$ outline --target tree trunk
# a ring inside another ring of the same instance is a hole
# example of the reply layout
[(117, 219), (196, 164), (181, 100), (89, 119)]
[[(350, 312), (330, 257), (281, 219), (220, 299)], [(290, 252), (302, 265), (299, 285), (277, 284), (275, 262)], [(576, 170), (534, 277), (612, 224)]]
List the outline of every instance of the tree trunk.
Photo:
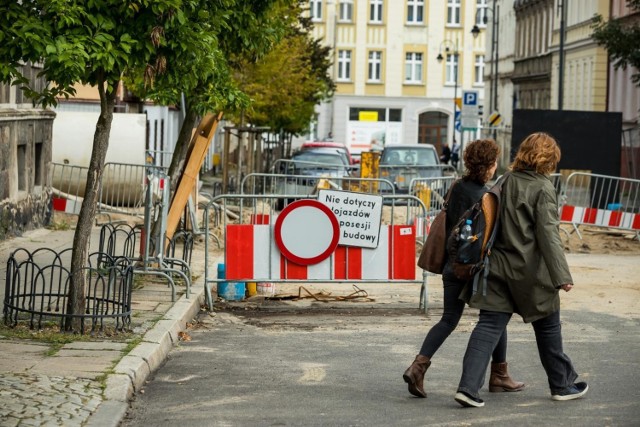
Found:
[[(100, 96), (101, 111), (97, 123), (93, 141), (93, 145), (87, 177), (84, 199), (82, 203), (74, 236), (71, 263), (72, 276), (68, 292), (67, 314), (78, 316), (85, 314), (87, 277), (83, 269), (87, 264), (92, 227), (95, 219), (99, 193), (99, 188), (104, 168), (105, 160), (108, 147), (118, 82), (112, 82), (111, 89), (105, 89), (106, 82), (99, 83), (98, 88)], [(82, 319), (78, 317), (74, 318), (68, 316), (65, 323), (65, 331), (81, 332)]]
[(186, 159), (192, 138), (193, 129), (195, 128), (198, 117), (198, 115), (193, 109), (189, 107), (192, 103), (187, 103), (187, 108), (184, 121), (183, 122), (174, 151), (168, 173), (170, 181), (170, 189), (173, 195), (174, 194), (181, 176), (183, 174), (186, 163)]
[[(174, 195), (186, 164), (186, 158), (189, 151), (192, 134), (198, 118), (198, 114), (193, 109), (188, 107), (192, 104), (187, 101), (187, 107), (185, 117), (180, 130), (168, 172), (171, 194)], [(151, 229), (151, 235), (152, 241), (159, 232), (160, 224), (159, 218), (153, 222)], [(149, 249), (149, 255), (153, 255), (157, 252), (157, 248), (153, 247)]]

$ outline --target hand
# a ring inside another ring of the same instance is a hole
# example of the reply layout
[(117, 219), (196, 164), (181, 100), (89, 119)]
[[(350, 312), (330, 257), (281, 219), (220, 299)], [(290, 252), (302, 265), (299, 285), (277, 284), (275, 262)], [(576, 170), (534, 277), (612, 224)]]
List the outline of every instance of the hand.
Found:
[(572, 289), (573, 285), (573, 284), (568, 283), (570, 284), (564, 284), (559, 287), (565, 291), (565, 292), (569, 292)]

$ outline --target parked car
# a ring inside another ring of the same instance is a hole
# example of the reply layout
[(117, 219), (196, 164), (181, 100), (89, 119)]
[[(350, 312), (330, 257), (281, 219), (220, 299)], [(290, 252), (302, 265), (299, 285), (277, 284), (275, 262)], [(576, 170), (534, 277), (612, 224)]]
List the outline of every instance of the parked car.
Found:
[(327, 141), (307, 141), (301, 145), (301, 150), (311, 149), (318, 148), (332, 148), (337, 150), (342, 153), (346, 156), (350, 165), (354, 165), (359, 163), (359, 159), (354, 158), (351, 154), (349, 148), (345, 144), (337, 142)]
[(396, 194), (407, 194), (412, 180), (416, 178), (420, 178), (443, 177), (443, 165), (440, 164), (439, 157), (435, 147), (430, 144), (415, 144), (413, 145), (393, 145), (385, 146), (382, 152), (379, 165), (380, 169), (380, 177), (388, 180), (392, 182), (394, 186)]
[[(276, 188), (277, 194), (309, 196), (314, 193), (321, 179), (333, 180), (333, 185), (342, 188), (344, 179), (350, 177), (350, 166), (345, 155), (334, 148), (319, 147), (301, 150), (293, 154), (290, 160), (282, 163), (281, 176), (277, 182)], [(276, 205), (278, 209), (283, 209), (285, 200), (281, 198)], [(294, 199), (287, 199), (288, 203)]]

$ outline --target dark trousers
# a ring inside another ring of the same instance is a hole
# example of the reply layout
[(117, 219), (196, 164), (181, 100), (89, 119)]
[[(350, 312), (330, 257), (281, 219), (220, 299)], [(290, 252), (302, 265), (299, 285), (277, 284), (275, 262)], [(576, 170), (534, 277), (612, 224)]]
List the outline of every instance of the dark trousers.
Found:
[[(490, 355), (504, 330), (512, 315), (511, 313), (504, 313), (481, 310), (478, 323), (472, 333), (464, 356), (462, 377), (459, 384), (458, 391), (463, 391), (479, 399), (479, 391), (483, 386)], [(552, 394), (573, 384), (578, 376), (574, 369), (570, 359), (563, 351), (559, 310), (544, 318), (532, 322), (535, 333), (539, 356), (547, 375), (550, 389)]]
[[(461, 317), (465, 307), (465, 303), (458, 298), (465, 284), (461, 282), (444, 278), (444, 295), (443, 314), (439, 322), (432, 327), (424, 339), (420, 352), (421, 355), (431, 358), (457, 326)], [(507, 343), (507, 335), (506, 328), (504, 328), (497, 344), (493, 350), (493, 362), (501, 363), (506, 361)]]

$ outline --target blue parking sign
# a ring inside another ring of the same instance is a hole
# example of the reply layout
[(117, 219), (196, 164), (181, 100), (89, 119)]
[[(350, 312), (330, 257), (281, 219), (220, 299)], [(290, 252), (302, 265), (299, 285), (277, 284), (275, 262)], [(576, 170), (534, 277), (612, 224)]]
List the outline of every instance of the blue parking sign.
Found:
[(463, 91), (463, 105), (466, 106), (477, 106), (478, 104), (478, 91)]

